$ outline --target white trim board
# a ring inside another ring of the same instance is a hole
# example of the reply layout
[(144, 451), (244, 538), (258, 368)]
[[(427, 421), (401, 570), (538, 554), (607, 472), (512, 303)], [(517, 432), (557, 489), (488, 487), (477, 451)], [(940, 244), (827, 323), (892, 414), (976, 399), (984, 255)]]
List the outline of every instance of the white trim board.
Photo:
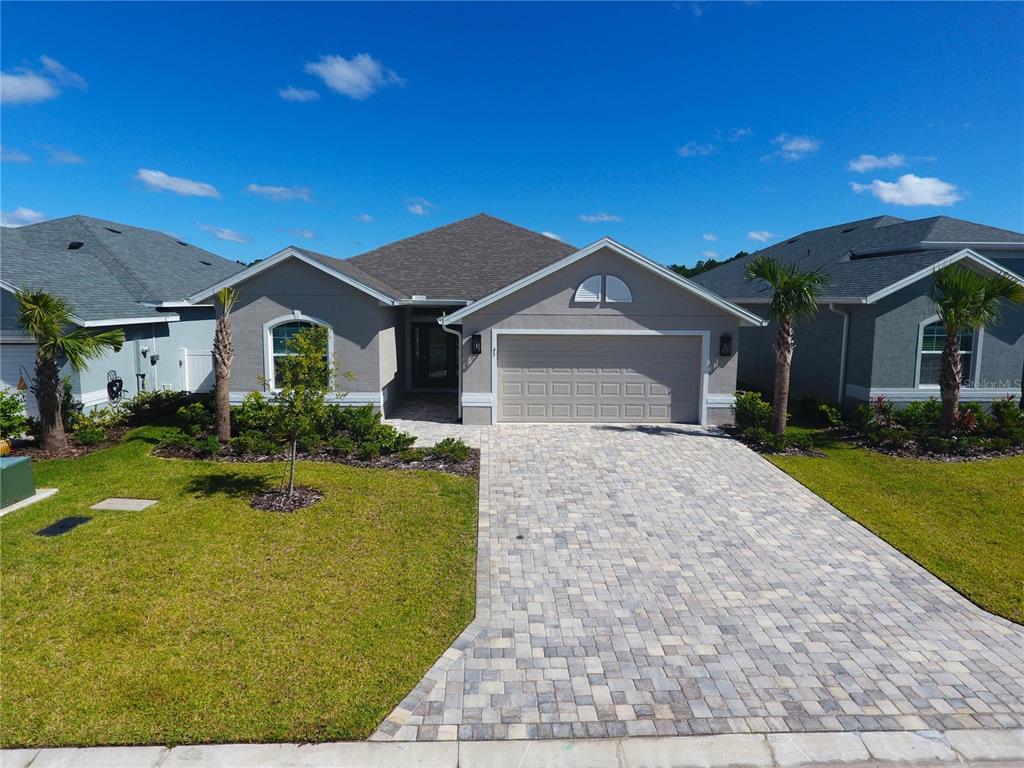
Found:
[(245, 281), (286, 260), (292, 258), (296, 259), (367, 294), (388, 306), (397, 306), (399, 301), (361, 283), (353, 278), (301, 253), (293, 247), (289, 246), (264, 260), (245, 269), (191, 296), (188, 300), (195, 302), (206, 300), (212, 297), (223, 288), (230, 287)]
[(730, 408), (734, 407), (736, 401), (735, 394), (709, 394), (707, 397), (707, 408)]
[(710, 331), (686, 330), (604, 330), (554, 329), (511, 329), (499, 328), (491, 330), (491, 388), (489, 394), (491, 401), (491, 425), (497, 425), (497, 374), (498, 342), (501, 335), (532, 335), (605, 336), (689, 336), (701, 338), (701, 351), (702, 369), (700, 389), (699, 425), (707, 425), (708, 392), (710, 371)]
[(742, 322), (761, 327), (767, 325), (767, 321), (649, 259), (610, 238), (605, 237), (565, 257), (558, 261), (506, 286), (439, 320), (442, 325), (457, 324), (465, 317), (602, 249), (607, 248), (731, 314), (739, 318)]
[[(359, 392), (333, 393), (326, 396), (324, 401), (329, 404), (350, 405), (357, 406), (371, 404), (379, 407), (383, 404), (380, 391), (374, 392)], [(231, 405), (238, 405), (242, 403), (245, 397), (253, 391), (257, 392), (268, 400), (272, 397), (272, 393), (255, 390), (249, 391), (231, 391), (229, 396)]]
[[(940, 399), (940, 389), (936, 387), (932, 388), (869, 388), (849, 383), (846, 388), (846, 395), (858, 400), (869, 401), (882, 395), (893, 403), (904, 403), (925, 401), (931, 398)], [(1013, 395), (1019, 397), (1021, 393), (1019, 388), (1010, 389), (1002, 388), (969, 388), (965, 387), (960, 389), (960, 402), (989, 402)]]

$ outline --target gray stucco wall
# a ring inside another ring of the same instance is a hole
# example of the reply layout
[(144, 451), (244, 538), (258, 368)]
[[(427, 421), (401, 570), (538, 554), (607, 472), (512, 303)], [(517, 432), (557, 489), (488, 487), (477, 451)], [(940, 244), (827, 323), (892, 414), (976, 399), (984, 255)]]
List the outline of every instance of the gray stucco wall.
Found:
[(399, 345), (404, 316), (402, 309), (381, 307), (380, 311), (380, 330), (378, 346), (379, 352), (379, 365), (380, 387), (382, 391), (382, 407), (386, 415), (398, 401), (403, 388), (399, 361), (403, 358)]
[[(491, 392), (491, 329), (654, 330), (709, 330), (711, 334), (711, 369), (709, 379), (709, 394), (731, 394), (735, 391), (739, 338), (738, 321), (736, 317), (605, 248), (469, 316), (463, 322), (464, 366), (463, 391), (467, 394)], [(626, 282), (632, 292), (632, 303), (574, 304), (574, 291), (584, 279), (595, 274), (615, 275)], [(467, 423), (490, 423), (490, 408), (465, 407), (462, 414)], [(725, 332), (734, 338), (734, 354), (726, 359), (717, 356), (719, 337)], [(470, 354), (470, 336), (481, 333), (483, 354), (476, 356)]]
[(383, 319), (378, 301), (359, 290), (341, 282), (300, 261), (289, 259), (236, 285), (240, 296), (231, 317), (235, 352), (231, 381), (231, 392), (263, 391), (260, 377), (265, 377), (265, 323), (298, 310), (305, 315), (322, 320), (332, 328), (335, 364), (338, 370), (353, 372), (354, 379), (340, 381), (341, 388), (352, 393), (379, 393), (381, 357), (379, 333)]
[[(935, 305), (928, 295), (933, 281), (930, 277), (878, 301), (871, 381), (871, 389), (907, 389), (916, 387), (916, 367), (919, 348), (920, 323), (937, 315)], [(1024, 361), (1024, 308), (1003, 303), (1000, 323), (980, 334), (973, 376), (974, 389), (1019, 389)]]
[[(794, 400), (801, 397), (813, 397), (823, 402), (837, 402), (839, 394), (839, 378), (842, 356), (843, 317), (822, 306), (814, 317), (798, 321), (796, 328), (796, 345), (792, 361), (790, 397)], [(775, 322), (763, 328), (745, 327), (740, 330), (742, 352), (739, 358), (738, 385), (770, 392), (774, 390), (775, 362), (774, 342), (778, 327)], [(755, 313), (767, 313), (767, 304), (747, 304), (745, 308)], [(836, 309), (848, 313), (853, 307), (842, 305)]]

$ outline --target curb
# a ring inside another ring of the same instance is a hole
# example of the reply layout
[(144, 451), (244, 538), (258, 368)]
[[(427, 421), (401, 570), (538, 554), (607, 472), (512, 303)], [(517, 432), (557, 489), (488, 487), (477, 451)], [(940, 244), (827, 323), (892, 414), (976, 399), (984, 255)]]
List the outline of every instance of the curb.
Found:
[(110, 747), (0, 750), (0, 767), (9, 768), (204, 768), (211, 766), (277, 768), (460, 768), (542, 768), (557, 766), (563, 768), (803, 768), (813, 766), (975, 766), (1004, 768), (1024, 766), (1024, 729), (974, 729), (951, 731), (923, 731), (745, 734), (709, 736), (576, 740), (456, 742), (348, 742), (317, 744), (248, 744), (165, 747)]

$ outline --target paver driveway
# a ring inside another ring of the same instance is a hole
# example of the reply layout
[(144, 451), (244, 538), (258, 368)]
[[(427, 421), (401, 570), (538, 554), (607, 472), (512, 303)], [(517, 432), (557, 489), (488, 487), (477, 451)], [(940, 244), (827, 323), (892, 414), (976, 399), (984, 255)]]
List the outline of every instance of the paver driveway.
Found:
[(984, 612), (739, 443), (694, 428), (536, 425), (483, 430), (478, 607), (477, 619), (376, 733), (376, 739), (529, 738), (737, 732), (999, 727), (1024, 726), (1024, 628)]

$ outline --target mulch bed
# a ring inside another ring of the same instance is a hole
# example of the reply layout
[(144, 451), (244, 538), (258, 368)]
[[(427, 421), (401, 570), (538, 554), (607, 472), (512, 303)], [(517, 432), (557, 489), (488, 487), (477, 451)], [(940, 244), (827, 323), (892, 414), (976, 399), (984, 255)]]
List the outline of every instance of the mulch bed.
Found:
[(16, 440), (12, 452), (13, 456), (27, 456), (36, 461), (58, 458), (75, 458), (114, 446), (120, 443), (125, 433), (135, 427), (122, 426), (110, 428), (105, 430), (107, 437), (106, 441), (90, 445), (79, 446), (75, 444), (72, 435), (68, 433), (68, 446), (65, 450), (55, 451), (45, 450), (38, 446), (34, 439)]
[[(404, 461), (396, 454), (384, 456), (369, 460), (361, 460), (353, 456), (341, 456), (328, 452), (301, 452), (297, 455), (298, 460), (336, 463), (359, 467), (398, 470), (426, 470), (439, 471), (467, 477), (475, 477), (479, 476), (480, 454), (479, 449), (471, 449), (466, 461), (456, 462), (434, 456), (429, 456), (413, 461)], [(286, 461), (290, 458), (287, 454), (265, 455), (240, 455), (229, 453), (212, 456), (201, 456), (197, 452), (184, 448), (157, 447), (152, 454), (159, 457), (230, 462), (257, 463)]]
[(315, 488), (303, 486), (295, 486), (290, 496), (287, 489), (280, 489), (259, 494), (252, 497), (250, 503), (253, 508), (266, 511), (285, 512), (293, 512), (316, 503), (323, 498), (323, 494)]
[(910, 458), (927, 461), (951, 463), (957, 463), (978, 461), (1024, 455), (1024, 445), (1015, 446), (1004, 450), (987, 450), (983, 448), (973, 449), (971, 453), (965, 454), (952, 454), (931, 452), (924, 446), (915, 441), (911, 440), (899, 445), (876, 445), (858, 435), (840, 435), (841, 439), (857, 447), (883, 454), (900, 458)]

